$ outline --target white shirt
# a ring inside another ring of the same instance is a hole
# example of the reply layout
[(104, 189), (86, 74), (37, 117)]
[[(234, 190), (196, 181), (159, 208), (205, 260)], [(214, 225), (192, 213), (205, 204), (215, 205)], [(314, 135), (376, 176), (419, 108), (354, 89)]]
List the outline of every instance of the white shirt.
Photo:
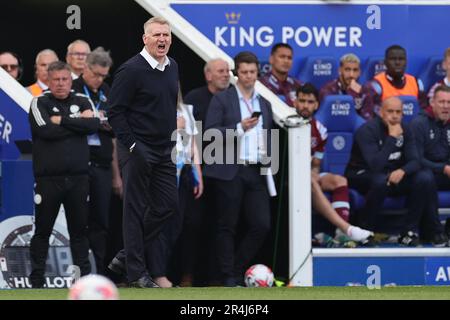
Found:
[[(265, 152), (263, 129), (263, 118), (261, 114), (258, 123), (255, 127), (244, 132), (240, 121), (237, 125), (237, 132), (241, 138), (240, 145), (240, 151), (239, 156), (241, 161), (260, 162), (262, 156)], [(254, 91), (252, 96), (249, 101), (246, 101), (239, 89), (238, 86), (235, 86), (239, 100), (241, 119), (250, 118), (253, 111), (261, 111), (259, 100), (259, 95)]]
[(177, 110), (177, 117), (183, 117), (185, 121), (184, 135), (180, 134), (180, 130), (177, 131), (177, 141), (176, 145), (177, 153), (177, 162), (190, 163), (192, 158), (192, 140), (194, 136), (198, 134), (198, 132), (193, 114), (193, 105), (181, 104), (180, 106), (180, 110)]
[(153, 69), (155, 69), (155, 68), (161, 71), (164, 71), (166, 66), (169, 65), (170, 65), (170, 61), (166, 55), (164, 61), (162, 64), (160, 63), (154, 58), (149, 54), (145, 47), (144, 47), (140, 53), (143, 56)]
[(44, 91), (48, 89), (48, 86), (38, 79), (37, 82), (38, 86)]

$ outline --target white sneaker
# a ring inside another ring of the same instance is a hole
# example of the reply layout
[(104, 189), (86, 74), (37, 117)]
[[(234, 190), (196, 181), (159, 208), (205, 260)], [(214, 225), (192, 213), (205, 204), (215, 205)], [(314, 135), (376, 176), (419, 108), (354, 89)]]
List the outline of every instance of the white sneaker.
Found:
[(347, 233), (347, 234), (353, 241), (362, 242), (368, 239), (369, 237), (374, 235), (375, 234), (371, 231), (366, 230), (356, 226), (352, 226), (352, 225), (348, 228)]

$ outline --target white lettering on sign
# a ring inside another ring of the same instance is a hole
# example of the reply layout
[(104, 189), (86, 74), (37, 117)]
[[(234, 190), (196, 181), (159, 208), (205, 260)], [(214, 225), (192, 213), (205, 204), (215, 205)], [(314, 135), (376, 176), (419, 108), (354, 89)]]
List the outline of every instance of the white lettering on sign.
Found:
[(328, 62), (326, 63), (325, 63), (318, 61), (313, 66), (313, 75), (316, 76), (330, 76), (332, 73), (332, 64)]
[(300, 47), (307, 47), (313, 45), (320, 47), (362, 47), (362, 28), (355, 26), (338, 26), (334, 27), (330, 26), (324, 27), (312, 26), (314, 27), (300, 26), (295, 28), (291, 26), (284, 26), (279, 30), (275, 30), (269, 26), (261, 26), (257, 27), (253, 26), (246, 27), (228, 26), (215, 26), (214, 35), (214, 41), (217, 46), (222, 47), (243, 47), (247, 46), (252, 47), (258, 46), (267, 47), (271, 46), (276, 42), (280, 41), (285, 43), (292, 39)]
[(271, 46), (274, 42), (274, 32), (272, 28), (268, 26), (260, 27), (256, 29), (253, 27), (246, 28), (242, 27), (230, 27), (226, 26), (222, 27), (215, 26), (215, 43), (217, 46), (228, 47), (234, 47), (237, 45), (240, 47), (248, 46), (252, 47), (257, 46), (267, 47)]
[(10, 141), (9, 137), (13, 129), (11, 124), (9, 121), (5, 120), (4, 116), (1, 113), (0, 115), (0, 134), (2, 139), (6, 141), (6, 143), (10, 143)]
[(447, 267), (442, 266), (441, 267), (440, 266), (436, 275), (435, 280), (437, 282), (441, 281), (448, 282), (450, 278), (450, 266), (445, 266)]
[(351, 106), (350, 107), (350, 103), (333, 103), (331, 107), (331, 113), (332, 115), (345, 116), (349, 115)]
[(406, 115), (413, 115), (414, 109), (414, 104), (412, 103), (404, 103), (403, 106), (403, 114)]

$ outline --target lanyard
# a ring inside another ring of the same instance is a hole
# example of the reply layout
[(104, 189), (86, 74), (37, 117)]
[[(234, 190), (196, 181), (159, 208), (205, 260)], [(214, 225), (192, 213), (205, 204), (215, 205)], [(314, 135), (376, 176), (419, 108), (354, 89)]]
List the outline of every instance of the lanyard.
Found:
[(250, 114), (250, 116), (253, 112), (253, 98), (251, 98), (251, 106), (244, 97), (242, 97), (245, 104)]
[[(103, 91), (101, 90), (99, 90), (99, 100), (97, 104), (95, 106), (96, 110), (100, 110), (99, 109), (101, 103), (104, 98)], [(90, 92), (89, 91), (86, 85), (83, 85), (83, 88), (86, 95), (90, 98), (91, 98)]]

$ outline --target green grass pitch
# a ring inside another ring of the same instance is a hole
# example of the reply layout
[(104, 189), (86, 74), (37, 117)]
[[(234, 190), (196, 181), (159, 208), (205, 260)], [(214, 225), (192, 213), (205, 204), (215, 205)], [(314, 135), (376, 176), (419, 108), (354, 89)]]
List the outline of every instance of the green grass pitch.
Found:
[[(320, 287), (302, 288), (298, 287), (294, 288), (283, 287), (277, 288), (225, 288), (219, 287), (197, 288), (146, 289), (120, 288), (119, 292), (121, 300), (316, 300), (320, 299), (327, 300), (381, 300), (398, 299), (402, 300), (417, 299), (429, 299), (450, 300), (450, 287), (446, 286), (417, 286), (415, 287), (384, 287), (380, 289), (369, 289), (365, 287)], [(67, 299), (68, 289), (12, 289), (10, 290), (0, 290), (0, 300), (63, 300)]]

